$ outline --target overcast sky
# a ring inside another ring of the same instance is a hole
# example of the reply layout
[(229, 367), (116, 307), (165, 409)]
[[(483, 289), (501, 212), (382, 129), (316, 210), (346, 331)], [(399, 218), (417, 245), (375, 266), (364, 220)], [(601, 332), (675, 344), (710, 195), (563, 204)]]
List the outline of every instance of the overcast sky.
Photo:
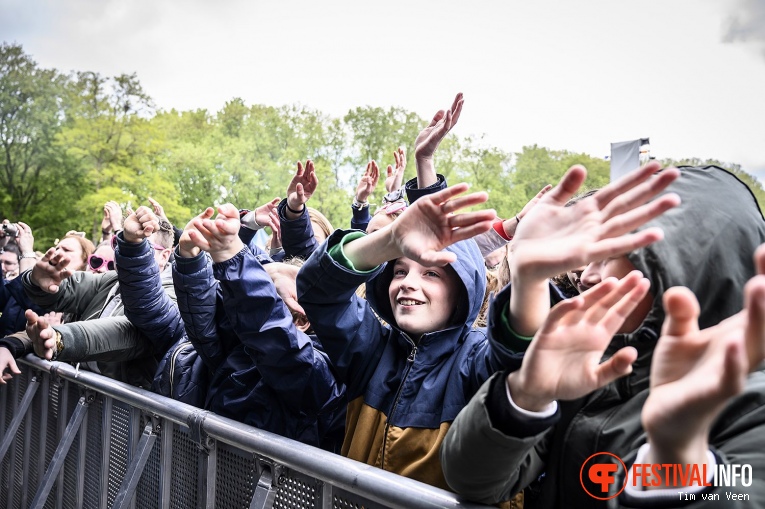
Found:
[(106, 76), (135, 72), (159, 108), (219, 110), (226, 101), (239, 96), (249, 103), (276, 105), (299, 103), (339, 117), (355, 106), (401, 106), (429, 119), (437, 109), (447, 107), (458, 90), (465, 94), (465, 109), (455, 132), (462, 135), (486, 133), (486, 142), (508, 151), (518, 151), (525, 145), (535, 144), (603, 157), (609, 154), (611, 142), (650, 136), (652, 155), (661, 158), (701, 157), (741, 164), (745, 170), (765, 179), (765, 0), (645, 0), (638, 2), (603, 0), (365, 1), (253, 0), (0, 0), (0, 35), (3, 41), (20, 43), (42, 67), (98, 72)]

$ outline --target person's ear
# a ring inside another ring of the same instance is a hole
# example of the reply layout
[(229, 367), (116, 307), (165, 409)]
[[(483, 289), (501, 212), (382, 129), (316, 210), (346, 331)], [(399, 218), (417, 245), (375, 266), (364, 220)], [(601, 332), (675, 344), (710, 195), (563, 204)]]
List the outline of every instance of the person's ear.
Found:
[(161, 268), (164, 269), (164, 268), (168, 262), (171, 252), (172, 254), (172, 249), (165, 249), (161, 254), (162, 261)]

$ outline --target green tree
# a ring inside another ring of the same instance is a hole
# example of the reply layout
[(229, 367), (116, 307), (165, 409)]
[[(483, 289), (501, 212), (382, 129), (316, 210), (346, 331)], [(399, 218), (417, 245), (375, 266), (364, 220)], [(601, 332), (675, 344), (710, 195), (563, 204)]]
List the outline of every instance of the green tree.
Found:
[(164, 205), (168, 217), (189, 216), (189, 211), (179, 203), (175, 186), (161, 164), (165, 145), (161, 134), (150, 121), (154, 108), (150, 98), (143, 90), (136, 75), (122, 75), (112, 78), (105, 78), (94, 72), (79, 72), (74, 81), (72, 103), (72, 120), (59, 134), (59, 142), (69, 156), (85, 174), (86, 182), (74, 207), (84, 229), (91, 232), (94, 239), (100, 237), (100, 225), (104, 202), (114, 199), (124, 207), (146, 204), (149, 195)]
[[(44, 212), (60, 211), (62, 202), (66, 204), (68, 183), (76, 187), (80, 181), (79, 176), (67, 166), (61, 149), (54, 142), (66, 118), (66, 94), (68, 79), (53, 69), (40, 69), (34, 60), (24, 52), (21, 46), (4, 43), (0, 47), (0, 197), (1, 215), (13, 221), (23, 220), (29, 223), (39, 238), (37, 217), (45, 217)], [(46, 222), (62, 215), (53, 213), (47, 216)]]

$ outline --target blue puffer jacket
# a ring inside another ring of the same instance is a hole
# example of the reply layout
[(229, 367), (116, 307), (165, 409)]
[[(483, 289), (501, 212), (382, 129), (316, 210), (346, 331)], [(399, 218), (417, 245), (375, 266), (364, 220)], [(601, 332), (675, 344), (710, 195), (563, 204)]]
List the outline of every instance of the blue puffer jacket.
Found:
[(0, 308), (2, 308), (2, 313), (0, 317), (0, 338), (1, 338), (25, 329), (26, 321), (24, 314), (27, 309), (31, 309), (39, 315), (45, 313), (43, 309), (32, 302), (25, 293), (19, 277), (9, 281), (0, 277)]
[(161, 275), (154, 257), (154, 250), (147, 240), (136, 245), (125, 241), (120, 232), (114, 256), (125, 315), (136, 328), (142, 332), (153, 345), (153, 350), (160, 360), (151, 390), (188, 404), (201, 407), (204, 401), (208, 379), (207, 371), (188, 340), (175, 299), (174, 288), (169, 283), (172, 277), (169, 265)]
[[(485, 269), (478, 247), (472, 240), (459, 242), (447, 249), (457, 254), (457, 261), (451, 264), (461, 283), (459, 293), (453, 296), (456, 306), (453, 320), (448, 328), (424, 334), (417, 342), (396, 326), (388, 295), (394, 264), (388, 263), (369, 273), (357, 273), (343, 266), (327, 252), (350, 232), (338, 230), (318, 249), (300, 270), (297, 282), (299, 300), (341, 378), (347, 385), (348, 409), (347, 430), (342, 452), (346, 456), (447, 490), (438, 455), (439, 446), (451, 422), (490, 375), (517, 363), (511, 352), (500, 344), (489, 340), (484, 329), (472, 328), (482, 303), (485, 289)], [(355, 295), (356, 287), (367, 282), (367, 302)], [(373, 310), (384, 320), (393, 326), (381, 325)]]
[(213, 374), (208, 395), (206, 407), (214, 412), (278, 434), (332, 451), (339, 450), (343, 435), (346, 403), (344, 386), (338, 382), (327, 357), (313, 338), (296, 329), (289, 310), (278, 295), (271, 279), (254, 253), (246, 246), (232, 259), (212, 265), (204, 253), (189, 259), (178, 258), (173, 273), (179, 307), (191, 341)]
[[(318, 244), (315, 238), (313, 228), (307, 210), (304, 206), (303, 212), (298, 218), (290, 220), (286, 216), (285, 211), (287, 203), (286, 197), (279, 204), (277, 208), (280, 222), (282, 246), (283, 250), (276, 255), (272, 257), (273, 261), (280, 261), (295, 257), (307, 259), (316, 248)], [(254, 252), (261, 252), (260, 248), (253, 243), (256, 231), (243, 224), (239, 231), (239, 238)]]

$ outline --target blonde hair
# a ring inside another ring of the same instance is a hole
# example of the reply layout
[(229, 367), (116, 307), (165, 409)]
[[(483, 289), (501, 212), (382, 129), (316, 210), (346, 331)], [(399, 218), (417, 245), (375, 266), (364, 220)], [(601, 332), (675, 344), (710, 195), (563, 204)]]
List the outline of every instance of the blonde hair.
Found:
[(69, 238), (75, 239), (80, 243), (82, 250), (82, 263), (86, 264), (89, 256), (94, 252), (96, 248), (94, 244), (88, 239), (79, 235), (67, 234), (62, 240)]
[(328, 219), (319, 211), (311, 207), (307, 207), (307, 209), (312, 226), (314, 225), (318, 226), (327, 238), (334, 232), (334, 228)]

